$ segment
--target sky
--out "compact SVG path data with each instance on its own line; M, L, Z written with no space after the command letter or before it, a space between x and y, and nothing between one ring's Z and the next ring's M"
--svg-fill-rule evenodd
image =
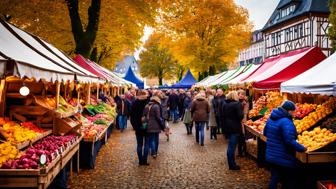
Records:
M263 28L265 24L280 0L234 0L236 4L241 6L247 9L249 13L249 17L250 21L254 24L254 30ZM148 38L153 31L153 29L149 27L145 27L144 30L144 34L141 40L144 44ZM139 59L139 55L142 50L145 48L141 47L139 49L135 51L134 55L137 60Z

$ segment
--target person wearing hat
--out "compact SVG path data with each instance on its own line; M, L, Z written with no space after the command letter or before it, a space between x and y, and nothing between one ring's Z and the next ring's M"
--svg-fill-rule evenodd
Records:
M266 147L266 161L270 163L271 169L271 180L269 186L270 189L275 189L281 178L282 181L282 188L300 188L296 186L298 177L295 174L297 170L297 161L295 157L295 152L302 152L307 151L305 147L297 142L297 137L298 133L292 119L292 115L296 108L294 102L287 100L282 103L281 106L273 110L270 117L266 123L264 130L264 134L267 138Z

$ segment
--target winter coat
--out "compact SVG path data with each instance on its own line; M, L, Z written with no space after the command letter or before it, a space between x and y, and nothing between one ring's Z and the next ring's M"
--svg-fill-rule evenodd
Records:
M264 134L267 138L266 147L266 161L278 165L292 168L296 166L295 152L301 152L305 151L305 147L300 144L296 141L297 137L297 131L291 116L287 111L282 108L278 108L273 110L269 119L268 120L264 129Z
M186 96L184 100L184 104L183 102L184 106L184 109L190 109L192 102L192 101L191 97L187 96Z
M168 103L168 107L172 110L176 110L178 106L179 100L178 95L176 94L170 94L169 96Z
M162 118L166 120L168 120L168 97L164 96L165 97L161 98L161 102L162 114Z
M192 103L191 107L191 111L193 119L193 121L198 122L207 122L209 119L210 106L207 100L203 97L199 95L197 96L196 96L194 101Z
M145 108L148 103L147 96L139 96L141 97L137 97L137 99L133 102L131 106L130 119L131 124L136 133L136 134L140 134L145 135L146 133L145 131L141 129L142 123L142 116Z
M219 117L223 117L223 107L225 103L225 99L226 99L224 95L220 96L215 96L214 99L213 103L215 114L215 115Z
M180 112L182 112L184 109L184 104L185 94L179 94L178 97L178 107Z
M157 97L152 97L150 102L149 103L146 107L144 111L143 116L145 116L150 115L147 117L149 118L148 121L147 133L160 133L162 129L163 131L164 126L164 122L162 117L161 116L161 100ZM149 111L149 114L148 113Z
M122 100L122 99L118 101L117 104L117 111L118 115L122 115L129 116L130 108L131 105L129 101L126 99ZM122 103L124 103L124 110L122 113Z
M210 109L209 118L209 126L212 127L217 127L216 118L215 114L214 105L213 100L214 102L214 96L209 96L208 100L209 100Z
M223 122L223 129L225 133L230 134L238 134L242 133L242 125L243 113L243 109L241 103L237 101L231 100L226 100L223 109L223 118L222 116Z

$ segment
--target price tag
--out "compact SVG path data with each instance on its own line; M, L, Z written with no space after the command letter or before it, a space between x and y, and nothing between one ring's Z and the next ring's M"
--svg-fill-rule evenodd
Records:
M40 157L40 165L44 166L46 164L47 160L47 158L45 154L42 154Z

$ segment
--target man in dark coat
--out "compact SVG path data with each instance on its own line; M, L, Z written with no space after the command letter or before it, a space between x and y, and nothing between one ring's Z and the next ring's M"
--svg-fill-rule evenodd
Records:
M295 104L291 101L285 101L282 106L278 108L273 110L269 119L268 120L264 129L264 134L267 138L266 147L266 161L271 164L271 179L269 187L271 189L276 189L279 181L279 177L282 177L283 183L283 188L297 188L296 183L297 175L294 174L296 173L297 161L294 154L297 152L302 152L307 151L305 147L296 141L297 137L297 131L292 119L292 113L296 110Z
M178 101L179 119L180 117L181 121L183 119L184 111L184 101L186 94L185 96L185 91L183 90L179 90Z
M127 120L129 115L130 109L130 105L131 105L129 101L125 98L125 95L121 95L121 97L120 101L117 102L117 108L118 118L119 126L122 133L127 127Z
M168 102L168 106L170 110L170 114L174 123L177 123L178 117L177 113L178 109L178 105L179 101L178 95L176 94L176 90L172 90L171 94L169 96Z
M217 126L217 132L218 134L222 132L224 135L223 130L223 123L222 119L223 115L223 107L225 103L225 98L226 100L224 93L222 89L217 89L217 93L215 97L214 96L213 105L215 111L215 115Z
M130 115L130 121L132 126L135 131L136 138L137 142L137 153L139 161L139 165L149 165L147 161L148 154L149 150L149 137L145 130L142 129L142 117L145 107L148 103L148 98L147 100L148 95L146 91L142 90L144 91L139 91L137 95L136 100L132 103Z

